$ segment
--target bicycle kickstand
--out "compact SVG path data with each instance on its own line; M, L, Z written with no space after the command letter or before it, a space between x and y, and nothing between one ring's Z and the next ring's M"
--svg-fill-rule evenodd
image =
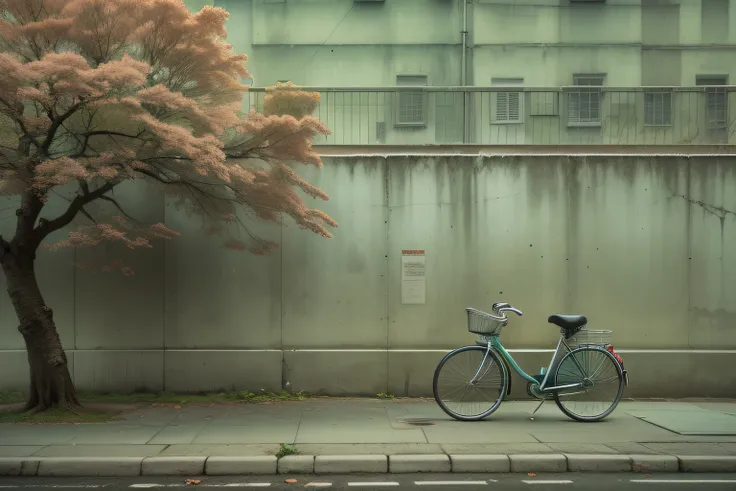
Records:
M546 400L546 397L545 397L536 408L533 412L530 418L532 420L534 420L534 414L539 410Z

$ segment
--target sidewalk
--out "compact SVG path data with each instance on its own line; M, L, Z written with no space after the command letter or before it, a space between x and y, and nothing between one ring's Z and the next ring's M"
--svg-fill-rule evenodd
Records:
M577 423L564 416L551 401L546 403L530 421L535 402L505 402L495 414L482 422L460 422L450 419L431 400L315 399L305 401L253 404L140 407L128 411L119 420L101 424L46 425L0 424L0 475L197 475L201 474L226 475L288 473L413 472L529 472L600 471L736 472L736 402L664 402L624 401L605 422L591 424ZM282 444L294 445L299 453L276 459Z

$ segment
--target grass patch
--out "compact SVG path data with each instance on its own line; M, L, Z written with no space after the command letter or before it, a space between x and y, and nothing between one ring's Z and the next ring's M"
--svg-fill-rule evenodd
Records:
M393 394L389 393L379 393L375 396L379 399L394 399L395 397Z
M275 455L279 459L288 455L294 455L299 453L295 445L288 444L281 444L279 450Z
M44 424L75 423L104 423L114 419L117 415L116 413L100 411L86 410L82 410L78 412L72 412L66 409L58 408L52 408L42 412L33 413L29 412L0 412L0 423L27 423Z
M117 394L113 393L86 393L82 392L77 395L82 403L88 402L129 404L140 403L173 403L177 404L196 403L229 403L240 402L257 403L305 400L308 396L302 392L294 394L286 392L277 393L255 393L247 391L234 391L230 392L199 394L149 393ZM23 392L0 392L0 404L11 404L25 402L26 396Z
M22 392L18 391L0 391L0 404L12 404L24 402L26 401L26 394Z

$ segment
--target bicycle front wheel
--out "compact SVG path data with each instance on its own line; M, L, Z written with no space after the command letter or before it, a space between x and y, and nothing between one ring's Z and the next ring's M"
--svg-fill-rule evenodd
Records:
M506 393L509 382L506 369L496 353L480 346L467 346L450 352L441 360L434 374L433 391L436 402L445 413L459 421L476 421L487 417L499 407Z
M561 411L569 417L579 422L595 422L603 419L612 413L622 398L624 386L623 373L619 364L613 355L604 348L584 347L573 350L564 356L557 367L555 386L581 384L581 387L566 389L554 393L555 402Z

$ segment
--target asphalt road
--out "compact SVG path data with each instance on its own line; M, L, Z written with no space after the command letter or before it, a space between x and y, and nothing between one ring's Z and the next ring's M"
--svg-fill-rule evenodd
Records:
M523 474L485 475L432 474L325 476L272 476L223 478L201 477L199 484L187 484L185 478L156 478L144 477L128 478L0 478L0 490L47 491L54 489L89 491L103 488L107 491L130 491L145 489L155 490L166 488L196 487L208 491L216 491L212 488L260 489L295 489L366 490L389 489L396 490L435 489L453 490L466 489L479 489L513 491L530 489L553 490L558 488L597 491L619 491L623 489L636 491L680 489L687 490L723 491L736 489L736 474L663 474L647 475L631 473L599 474L553 474L529 476ZM286 479L296 479L296 483L287 483Z

